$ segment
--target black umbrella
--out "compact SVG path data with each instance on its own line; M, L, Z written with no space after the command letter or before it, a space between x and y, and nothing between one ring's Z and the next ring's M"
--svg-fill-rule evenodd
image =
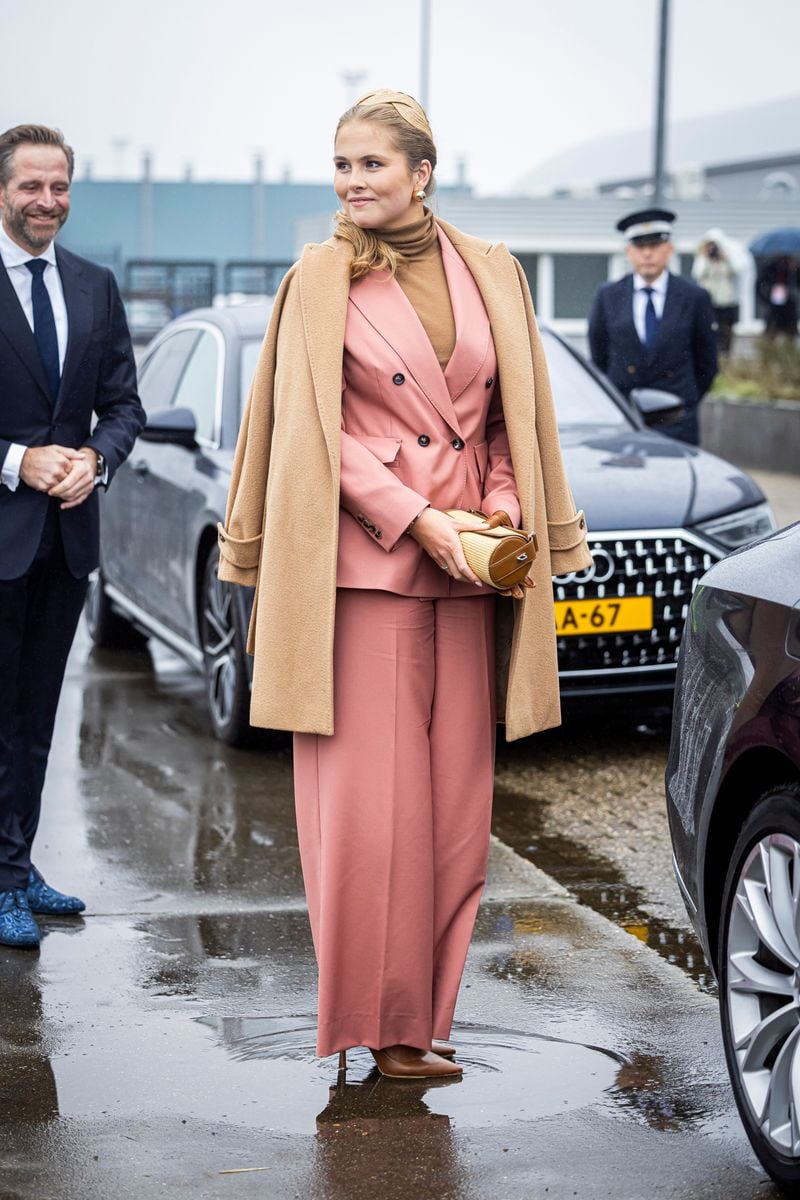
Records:
M758 256L785 255L800 255L800 228L789 227L774 230L760 236L751 243L749 248L752 254Z

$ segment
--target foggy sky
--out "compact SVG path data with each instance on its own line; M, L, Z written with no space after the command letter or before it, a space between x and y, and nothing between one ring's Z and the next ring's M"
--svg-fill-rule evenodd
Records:
M288 166L295 180L321 181L330 178L333 126L353 94L341 80L344 70L365 72L357 91L383 85L419 93L419 1L356 3L333 0L145 0L119 7L104 0L37 0L37 4L0 0L4 46L0 128L31 120L61 127L76 151L79 178L90 160L95 176L138 175L144 150L152 152L156 178L180 177L190 163L196 178L251 178L254 153L264 153L267 179L279 179ZM647 125L654 115L656 0L433 0L430 113L439 150L441 181L453 180L459 156L467 159L469 180L484 194L504 192L533 165L586 138ZM673 0L669 110L675 120L800 92L795 63L800 36L800 4L795 0Z

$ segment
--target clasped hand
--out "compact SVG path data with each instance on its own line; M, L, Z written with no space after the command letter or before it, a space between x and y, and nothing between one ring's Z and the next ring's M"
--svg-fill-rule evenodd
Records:
M20 477L27 486L61 500L62 509L74 508L84 502L94 489L97 460L96 452L90 448L75 449L54 444L49 446L27 448L23 456L20 468Z
M461 531L492 528L509 523L505 513L495 513L485 521L464 523L439 510L429 507L418 516L409 531L411 535L440 568L444 570L455 579L472 583L479 587L484 586L467 564L459 535ZM521 585L516 585L499 593L516 599L522 599L526 588L535 586L531 578L526 578Z

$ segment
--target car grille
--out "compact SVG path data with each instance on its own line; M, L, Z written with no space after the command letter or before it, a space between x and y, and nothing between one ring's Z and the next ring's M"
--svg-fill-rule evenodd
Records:
M702 576L722 555L705 541L683 530L663 531L628 531L603 534L589 539L595 565L586 571L553 578L555 600L568 601L648 596L653 598L653 628L647 631L561 636L557 640L560 676L575 683L594 676L648 672L674 672L685 620L693 591Z

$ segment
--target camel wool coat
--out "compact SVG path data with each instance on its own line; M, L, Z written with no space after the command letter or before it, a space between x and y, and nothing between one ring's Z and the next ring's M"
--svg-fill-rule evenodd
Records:
M247 649L254 656L251 720L255 726L326 735L333 734L333 652L340 503L340 459L343 344L350 287L351 245L334 237L325 243L307 245L299 262L288 272L277 294L239 434L224 526L219 528L220 579L256 588ZM547 368L525 275L504 244L490 245L440 221L441 227L475 279L491 323L505 421L524 527L536 531L540 549L532 573L537 586L518 602L498 597L498 631L510 630L507 647L498 639L498 672L502 677L500 708L509 741L560 724L552 576L590 566L584 514L576 511L563 467Z

